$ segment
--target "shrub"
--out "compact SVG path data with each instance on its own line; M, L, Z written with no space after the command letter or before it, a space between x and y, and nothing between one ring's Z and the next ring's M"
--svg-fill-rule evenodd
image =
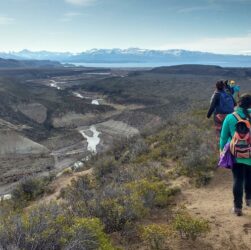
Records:
M135 159L135 163L145 163L154 160L159 161L165 166L165 159L170 159L179 164L179 173L194 178L197 186L207 184L210 179L212 172L215 168L217 159L216 152L216 145L214 132L210 128L202 115L202 111L198 110L190 113L186 113L186 119L183 118L182 114L176 118L175 123L173 122L168 123L160 132L155 135L150 136L146 139L149 149L149 153L143 153Z
M145 207L153 208L154 207L163 207L167 206L169 202L171 197L181 190L177 189L179 188L168 188L166 183L162 181L148 181L147 179L144 179L137 181L127 184L127 186L131 191L136 193L138 197L142 200Z
M72 186L68 188L63 191L62 195L68 202L71 208L73 213L79 216L86 216L97 217L101 219L105 226L106 231L111 232L117 231L121 230L126 223L136 220L143 217L148 211L144 206L142 201L135 193L131 191L123 185L118 185L114 183L104 186L97 186L93 181L91 177L85 176L74 182Z
M109 232L113 232L121 230L126 222L126 218L124 216L125 208L115 199L111 199L109 200L103 200L100 204L98 210L99 219L100 217L106 226L106 230Z
M73 173L73 169L69 167L70 168L67 168L62 171L62 175L71 175Z
M72 224L68 228L64 229L66 236L60 240L63 244L65 249L83 249L84 245L84 249L88 249L93 250L91 249L110 250L115 250L106 234L103 231L103 227L99 219L95 218L74 218Z
M194 218L185 211L180 211L176 216L174 219L173 226L175 230L179 232L181 238L190 239L194 241L195 240L200 236L209 232L210 230L209 223L207 220Z
M120 231L127 225L146 216L153 207L164 207L168 205L172 196L180 190L176 188L169 188L165 182L161 181L164 177L164 169L160 164L152 163L141 165L134 164L128 165L120 165L112 158L105 158L102 162L101 158L95 167L94 176L88 175L81 177L77 180L72 182L72 185L61 192L61 196L66 199L74 214L78 216L83 216L98 217L104 223L106 232Z
M146 143L145 144L145 140L137 136L136 136L132 138L120 139L122 140L116 140L114 143L112 151L111 149L112 155L114 155L116 160L120 161L122 163L127 163L131 162L139 155L143 153L147 153L148 151L148 147Z
M204 173L203 171L198 173L197 174L197 175L195 179L195 183L196 187L199 187L207 185L210 182L214 175L213 171L207 172L205 171Z
M115 199L103 200L97 207L98 212L97 214L98 216L103 222L106 226L106 231L111 232L119 231L123 229L125 225L129 223L144 217L148 212L148 210L143 206L142 202L141 202L133 196L128 197L126 196L122 196L120 197Z
M74 216L67 210L63 210L63 208L55 204L51 204L46 206L41 206L33 208L25 213L13 215L14 214L9 214L0 220L0 248L7 249L32 249L36 250L49 249L82 249L91 250L95 249L110 250L114 249L110 241L103 231L103 227L100 221L95 218L81 218Z
M123 227L123 229L120 234L122 236L126 243L138 243L140 240L141 235L140 234L140 227L137 223L133 222L127 222Z
M155 250L164 250L169 249L168 245L167 244L168 240L172 235L173 234L172 230L169 226L160 224L151 224L141 228L141 236L142 240L146 242L150 249Z
M85 175L80 177L76 180L73 180L70 186L61 190L60 195L60 197L66 199L68 202L73 212L79 216L91 216L95 214L94 212L95 208L96 201L97 195L97 185L95 179L90 175Z
M118 168L118 164L113 157L109 156L107 157L103 157L96 162L95 163L94 170L94 174L97 180L101 182L101 183L105 182L105 179L108 178L108 175L113 173L113 171L114 171Z
M52 179L49 177L28 177L24 179L15 187L15 188L12 192L12 198L16 206L23 206L27 204L27 202L34 200L43 194L48 191L48 186Z
M165 170L161 164L157 162L150 162L146 164L131 164L121 165L110 175L109 176L106 181L106 185L108 185L112 183L117 183L115 184L121 185L125 183L133 182L133 181L142 179L157 180L161 180L165 178L166 177L165 172Z

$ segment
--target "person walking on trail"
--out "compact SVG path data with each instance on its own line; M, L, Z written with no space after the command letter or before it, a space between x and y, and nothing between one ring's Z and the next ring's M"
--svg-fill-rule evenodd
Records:
M236 103L238 103L240 99L240 87L238 84L237 86L234 80L231 80L229 86L230 86L232 90L232 94Z
M240 97L239 105L234 113L230 114L225 118L222 129L220 140L220 148L221 153L227 143L230 142L230 150L232 154L234 159L234 163L232 168L233 178L233 187L234 205L233 212L238 216L242 216L243 196L243 188L245 191L245 195L246 205L251 208L251 135L250 131L251 125L251 95L247 94Z
M228 94L233 95L233 93L234 93L232 88L231 87L229 83L229 80L225 80L224 83L225 92Z
M217 81L216 85L216 89L211 99L210 106L210 107L207 114L207 118L210 118L214 113L214 121L216 133L217 145L219 141L222 125L224 120L226 116L234 111L235 102L231 94L227 94L225 91L225 83L222 81Z

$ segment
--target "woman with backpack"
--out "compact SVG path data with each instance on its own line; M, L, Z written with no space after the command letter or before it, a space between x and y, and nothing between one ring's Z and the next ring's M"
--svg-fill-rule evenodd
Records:
M233 88L232 89L230 85L229 82L230 84L229 80L225 80L224 82L225 92L229 94L233 95L234 92L232 91L234 91Z
M230 114L225 118L222 129L220 140L220 146L221 152L225 145L230 141L230 150L234 158L234 163L232 168L233 176L233 187L234 205L233 212L238 216L242 216L243 192L243 188L245 191L245 195L246 205L251 208L251 135L250 131L251 125L251 95L245 94L240 97L239 105L234 113Z
M236 103L238 103L240 98L240 87L238 84L237 86L234 80L231 80L229 85L231 88L233 93L232 94Z
M223 122L226 116L234 111L235 102L231 94L226 93L225 90L225 83L221 80L222 81L217 81L216 85L216 89L211 99L210 106L210 107L207 114L207 119L208 117L209 119L214 112L214 122L216 131L216 135L217 143L218 145L219 141L220 135Z

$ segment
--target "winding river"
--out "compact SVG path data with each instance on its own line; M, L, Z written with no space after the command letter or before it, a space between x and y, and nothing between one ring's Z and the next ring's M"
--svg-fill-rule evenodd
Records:
M87 145L87 150L95 154L97 153L97 147L100 142L100 136L99 138L100 133L93 124L88 130L79 130L83 137L87 139L88 147ZM89 135L88 131L90 131L92 132L92 136Z
M99 100L93 100L92 103L94 105L99 105Z

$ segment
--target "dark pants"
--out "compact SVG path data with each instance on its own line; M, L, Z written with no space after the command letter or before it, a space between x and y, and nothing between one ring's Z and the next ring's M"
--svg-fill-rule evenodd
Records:
M243 164L240 164L236 163L235 165L234 163L233 170L232 168L234 182L233 185L234 205L237 208L242 208L243 198L243 188L245 191L245 199L251 199L251 166Z

